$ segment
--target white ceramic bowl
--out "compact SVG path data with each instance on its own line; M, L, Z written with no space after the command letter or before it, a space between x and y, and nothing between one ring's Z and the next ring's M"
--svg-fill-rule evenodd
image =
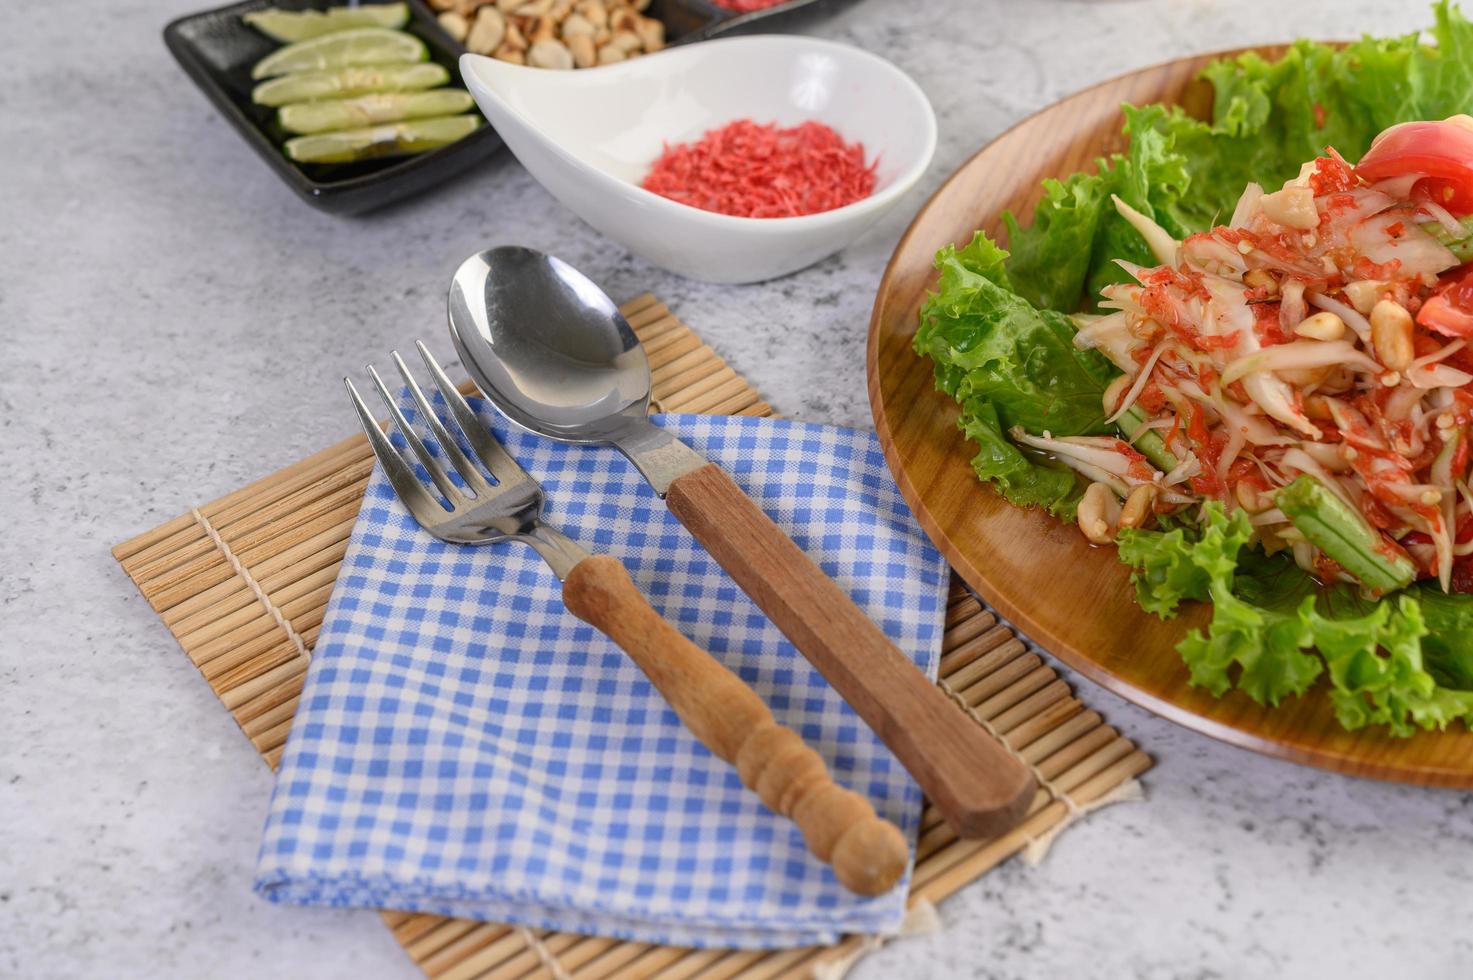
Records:
M842 249L887 211L919 179L932 158L936 140L936 119L927 98L914 82L891 63L857 48L814 38L774 35L737 37L682 46L613 66L569 72L526 68L467 53L459 61L464 80L481 109L523 165L556 198L598 230L654 264L690 278L723 283L755 282L791 273ZM866 199L828 212L792 218L753 219L706 212L650 193L638 186L666 142L697 140L704 132L740 118L788 126L815 119L832 127L848 141L862 141L868 161L878 158L876 191Z

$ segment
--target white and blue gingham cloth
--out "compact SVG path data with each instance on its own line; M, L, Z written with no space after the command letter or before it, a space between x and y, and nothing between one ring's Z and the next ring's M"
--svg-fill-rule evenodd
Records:
M274 902L403 909L664 944L761 948L832 942L843 934L895 931L903 916L908 877L886 895L865 899L850 893L806 849L797 827L772 813L690 734L634 664L603 636L564 610L557 578L530 549L517 543L468 548L437 542L415 524L378 470L371 479L323 625L279 772L259 861L257 890ZM563 446L512 429L483 405L476 407L516 459L545 485L547 520L591 551L617 556L661 615L735 671L826 760L838 781L864 794L913 840L922 802L918 788L887 749L671 515L628 462L612 449ZM655 421L722 466L928 674L935 676L941 643L948 569L920 532L894 485L872 433L769 419L667 415Z

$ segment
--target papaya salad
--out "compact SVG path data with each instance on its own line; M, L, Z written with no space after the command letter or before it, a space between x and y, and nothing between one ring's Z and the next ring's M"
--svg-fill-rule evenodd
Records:
M1345 581L1372 597L1403 588L1418 578L1436 579L1443 591L1473 591L1473 493L1467 482L1473 403L1473 275L1457 253L1473 258L1473 230L1461 218L1473 212L1473 118L1462 116L1443 122L1408 122L1383 132L1354 168L1334 151L1305 165L1302 173L1271 193L1249 183L1227 224L1178 240L1115 196L1112 203L1148 243L1161 264L1149 268L1121 261L1133 281L1104 288L1101 314L1076 314L1075 346L1101 351L1122 373L1103 390L1107 423L1125 422L1123 437L1053 437L1013 428L1014 441L1052 456L1091 481L1077 509L1077 524L1093 543L1112 543L1117 527L1140 527L1156 512L1168 514L1213 501L1245 511L1265 552L1288 551L1300 567L1326 582Z
M1276 65L1251 55L1216 63L1205 72L1217 93L1213 119L1203 122L1162 106L1125 107L1130 150L1066 181L1049 181L1030 228L1007 216L1009 252L984 235L939 253L940 284L923 307L915 347L934 361L939 388L960 402L962 431L979 447L973 468L1009 500L1074 522L1091 544L1117 546L1145 610L1169 618L1188 600L1211 602L1213 620L1178 645L1194 683L1221 695L1233 687L1270 706L1324 682L1343 726L1383 725L1394 736L1473 720L1473 120L1447 110L1473 105L1473 88L1437 74L1473 71L1473 26L1445 2L1436 6L1436 48L1418 38L1368 39L1341 50L1300 42ZM1411 96L1384 106L1387 64L1413 80Z

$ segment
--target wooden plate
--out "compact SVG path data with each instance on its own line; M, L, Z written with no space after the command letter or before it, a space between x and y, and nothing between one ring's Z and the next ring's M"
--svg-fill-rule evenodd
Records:
M1205 607L1166 622L1143 612L1133 601L1127 571L1110 549L1088 547L1077 531L1036 511L1015 508L978 482L968 463L975 450L956 429L957 406L933 387L931 362L911 351L919 306L936 279L932 261L939 246L969 241L977 227L999 238L1003 210L1028 215L1039 198L1042 178L1067 176L1122 146L1120 102L1172 101L1202 112L1210 102L1210 89L1194 79L1211 55L1177 60L1113 79L1054 104L1016 126L972 157L927 203L898 245L878 290L868 341L868 386L873 415L892 473L924 529L966 581L1024 632L1086 676L1166 718L1233 744L1306 764L1370 777L1473 789L1473 736L1462 726L1397 740L1378 728L1347 734L1336 722L1328 699L1319 688L1267 711L1236 691L1220 699L1188 686L1188 672L1173 648L1189 627L1206 622ZM1270 58L1283 50L1259 49Z

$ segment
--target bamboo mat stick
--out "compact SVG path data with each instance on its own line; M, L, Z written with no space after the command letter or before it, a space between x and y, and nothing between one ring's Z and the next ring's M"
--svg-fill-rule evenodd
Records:
M948 590L941 681L1035 768L1043 782L1022 825L992 841L958 841L930 804L922 812L911 900L940 900L1070 818L1071 813L1113 792L1151 764L1148 758L1073 696L1067 684L955 578ZM234 569L191 512L118 545L113 553L269 765L278 764L300 697L307 664L254 589ZM357 435L197 509L308 648L316 641L374 463L365 440ZM694 950L388 910L382 919L409 956L430 976L450 980L514 980L552 976L589 980L699 980L794 978L865 947L858 936L834 946L775 951ZM653 409L771 416L772 408L725 362L649 293L621 308L651 357ZM468 381L460 390L476 394Z

